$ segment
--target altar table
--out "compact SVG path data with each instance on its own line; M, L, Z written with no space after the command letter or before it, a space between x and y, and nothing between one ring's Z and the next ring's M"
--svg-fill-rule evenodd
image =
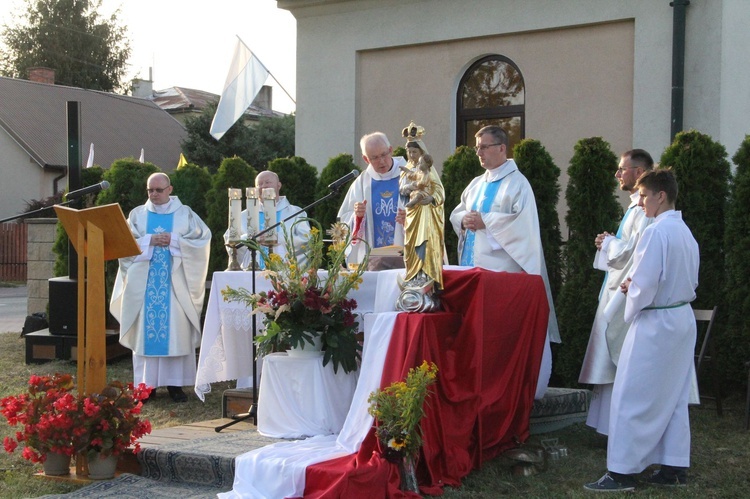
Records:
M398 495L399 476L396 466L381 458L366 398L372 390L403 379L410 368L418 366L425 360L435 362L439 369L437 382L425 408L426 416L422 424L424 441L417 471L421 492L439 496L444 485L459 486L463 477L489 459L527 439L529 435L529 420L545 340L549 310L543 282L540 276L471 269L463 271L444 270L445 292L442 297L444 312L429 314L377 314L371 336L366 334L360 378L344 427L338 436L320 436L297 442L285 442L261 448L237 457L234 490L219 496L223 498L237 498L258 495L268 497L381 497Z
M317 356L291 356L286 353L274 353L264 357L263 364L263 375L260 381L257 428L262 435L275 438L300 438L322 435L336 434L340 432L347 415L357 383L357 372L345 373L341 367L334 373L333 363L329 362L326 366L322 366L322 354Z

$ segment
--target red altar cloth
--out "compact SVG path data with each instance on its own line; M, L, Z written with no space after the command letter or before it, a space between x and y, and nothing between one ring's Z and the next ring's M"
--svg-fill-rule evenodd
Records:
M514 446L514 440L525 441L529 434L529 420L545 341L549 308L541 276L472 269L463 271L445 270L443 274L445 291L441 298L445 312L429 314L399 314L393 331L380 384L381 388L405 378L410 368L420 365L423 360L435 362L439 369L437 382L428 398L422 423L423 445L417 473L421 491L431 495L441 495L443 485L459 486L462 478L485 461ZM377 437L371 429L358 453L306 467L305 498L360 497L404 497L398 489L400 479L397 467L379 456Z

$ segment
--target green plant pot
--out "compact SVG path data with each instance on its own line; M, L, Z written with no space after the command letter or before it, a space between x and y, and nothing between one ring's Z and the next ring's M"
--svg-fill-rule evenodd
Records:
M100 453L96 453L95 455L89 454L88 469L89 467L89 474L88 478L95 480L105 480L114 478L116 470L118 458L116 455L110 455L103 458Z
M50 452L46 454L46 458L43 464L43 468L45 475L54 476L62 476L70 474L70 470L71 456L63 454L55 453Z

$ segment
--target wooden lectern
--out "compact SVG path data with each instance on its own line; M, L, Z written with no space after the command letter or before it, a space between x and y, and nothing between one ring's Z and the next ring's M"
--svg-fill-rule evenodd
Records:
M100 393L106 386L106 339L104 302L101 297L105 295L104 261L140 254L140 250L127 224L119 203L78 210L62 206L53 206L77 253L79 274L78 285L77 348L78 346L77 379L79 394L83 396L93 393ZM87 464L84 459L77 459L77 474L87 475Z

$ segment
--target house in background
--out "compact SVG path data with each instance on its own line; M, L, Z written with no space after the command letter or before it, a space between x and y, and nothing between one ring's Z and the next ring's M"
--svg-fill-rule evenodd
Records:
M412 120L426 128L425 142L439 168L459 144L474 145L473 132L486 123L506 126L514 142L526 137L540 140L562 171L563 193L567 180L566 170L578 139L599 135L609 142L616 155L635 146L650 151L657 160L672 140L672 93L684 90L683 129L695 128L725 145L731 157L750 129L750 92L746 89L750 73L747 48L750 44L750 7L746 0L625 0L277 0L277 7L291 11L297 21L296 153L312 164L326 164L329 158L344 152L360 157L358 142L361 135L376 130L385 131L395 146L404 144L399 132ZM684 81L672 81L673 61L681 62L679 51L673 53L673 32L685 27ZM685 23L675 28L675 8L685 8ZM558 212L565 214L565 200L561 199Z
M0 219L23 212L27 201L47 198L67 188L67 133L66 102L80 101L81 147L82 163L86 162L90 145L94 144L96 164L108 169L113 161L126 157L139 158L143 148L145 160L166 171L174 170L179 160L182 142L187 136L183 125L153 102L139 98L98 91L54 85L54 71L41 69L30 76L34 81L0 77L0 176Z
M209 104L219 102L219 95L204 91L182 87L172 87L167 89L154 91L152 80L137 79L132 81L131 92L134 97L149 99L184 125L187 118L200 114ZM265 84L244 114L243 118L245 126L252 126L262 117L282 117L286 114L272 110L272 87Z

